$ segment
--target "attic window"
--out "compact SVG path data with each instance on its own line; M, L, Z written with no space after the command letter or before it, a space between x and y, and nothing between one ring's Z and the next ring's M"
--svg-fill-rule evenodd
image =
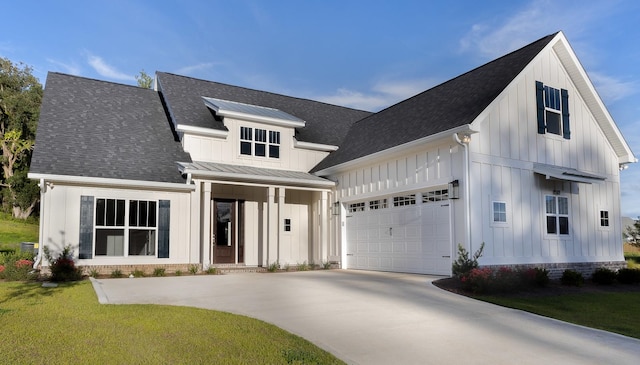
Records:
M279 158L280 146L280 131L268 131L264 129L245 127L240 127L240 154L244 155L262 157Z
M554 88L544 84L536 80L537 123L538 121L538 133L541 134L549 133L563 136L566 139L570 139L570 126L569 117L568 94L568 90Z

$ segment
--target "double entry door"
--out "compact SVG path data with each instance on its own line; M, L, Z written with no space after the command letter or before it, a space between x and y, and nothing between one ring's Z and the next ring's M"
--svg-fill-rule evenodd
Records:
M243 232L244 228L243 220L244 214L244 201L225 199L214 199L212 203L212 225L213 229L212 240L212 262L215 264L235 264L244 262L244 236Z

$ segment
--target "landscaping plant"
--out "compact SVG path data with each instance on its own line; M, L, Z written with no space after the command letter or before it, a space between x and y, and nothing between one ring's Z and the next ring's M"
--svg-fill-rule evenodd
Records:
M596 269L592 275L591 279L594 283L602 285L612 285L616 278L616 272L610 269L604 267Z
M566 269L563 273L561 278L560 280L562 285L573 286L582 286L584 283L584 279L582 274L574 270L568 269Z
M29 258L33 255L29 253L6 253L0 254L0 279L4 279L8 281L24 281L34 279L37 277L37 273L33 269L33 261Z
M72 253L71 245L66 245L56 259L54 258L50 251L49 247L45 246L43 249L45 257L49 263L49 268L51 272L50 280L56 282L76 281L82 279L82 269L75 266L75 262Z
M455 277L461 278L471 272L472 269L478 268L478 260L482 255L484 247L484 241L478 250L471 257L469 252L460 244L458 246L458 253L456 261L453 262L452 267L452 272Z

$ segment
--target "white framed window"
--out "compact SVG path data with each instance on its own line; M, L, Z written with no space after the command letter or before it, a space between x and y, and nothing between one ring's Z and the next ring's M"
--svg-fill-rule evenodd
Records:
M372 210L384 209L387 208L387 199L385 198L386 199L381 199L369 201L369 209Z
M610 220L609 211L607 210L600 210L599 213L599 224L600 228L602 228L606 229L610 227Z
M396 207L411 205L415 205L416 203L415 194L411 194L411 195L393 197L393 206Z
M492 222L495 224L506 224L507 222L507 211L506 206L507 206L506 202L500 201L493 201L492 204Z
M360 203L355 203L349 204L348 209L349 212L351 213L356 212L360 212L365 210L365 203L363 202L358 202Z
M440 189L436 190L432 190L428 191L422 193L422 202L425 203L433 202L437 202L450 199L449 198L448 193L448 189Z
M95 208L95 237L94 252L95 256L155 256L157 251L157 201L97 198Z
M547 195L545 197L546 233L552 235L569 235L569 203L567 197Z
M260 157L279 158L280 156L280 131L270 131L263 129L240 126L240 154L243 155Z
M561 136L565 139L570 139L570 112L569 114L568 90L564 89L560 89L546 85L539 81L536 81L536 95L537 111L538 133L541 134L549 133Z

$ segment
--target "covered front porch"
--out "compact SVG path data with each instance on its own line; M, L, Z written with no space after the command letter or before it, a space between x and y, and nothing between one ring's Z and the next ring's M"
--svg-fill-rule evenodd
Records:
M211 266L222 267L236 266L255 267L268 267L273 264L294 266L302 263L321 264L338 255L331 250L330 239L330 205L333 182L307 173L205 162L181 163L181 169L196 187L191 199L191 243L193 256L191 262L200 262L205 269Z

